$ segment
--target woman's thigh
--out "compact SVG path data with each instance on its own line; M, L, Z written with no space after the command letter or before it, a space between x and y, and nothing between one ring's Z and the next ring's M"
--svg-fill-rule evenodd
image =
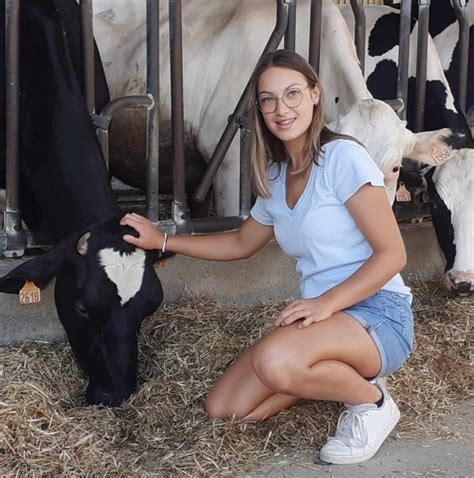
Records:
M381 360L376 344L363 326L355 319L345 312L338 312L326 320L312 324L306 328L298 328L298 323L278 328L274 330L254 346L253 355L254 365L258 360L273 363L275 367L288 369L290 373L295 372L298 367L310 367L321 360L334 360L342 362L352 367L363 377L374 377L381 368Z
M352 316L340 311L327 320L313 324L304 329L297 328L297 323L287 326L275 328L265 337L255 344L233 363L221 377L211 391L206 403L207 411L214 416L227 416L231 414L242 417L247 415L274 392L260 380L255 369L256 362L263 361L267 363L276 362L275 368L285 368L290 373L298 373L297 368L309 367L322 360L336 360L346 363L363 376L368 377L376 376L380 368L380 357L375 344L365 329Z

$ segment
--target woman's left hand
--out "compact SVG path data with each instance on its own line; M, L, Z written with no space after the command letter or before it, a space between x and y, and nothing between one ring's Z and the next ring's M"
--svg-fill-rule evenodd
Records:
M304 319L298 326L298 328L303 328L307 327L311 324L325 320L331 317L335 311L332 308L326 301L320 298L315 298L313 299L302 299L294 301L287 305L279 314L274 323L275 327L289 325L298 320Z

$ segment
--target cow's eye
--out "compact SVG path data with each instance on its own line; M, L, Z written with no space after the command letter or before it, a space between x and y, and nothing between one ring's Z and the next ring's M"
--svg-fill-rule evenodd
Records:
M89 316L82 302L78 301L76 301L75 304L75 310L79 316L85 319L88 319L89 317Z
M401 169L400 168L399 166L395 166L392 170L392 172L396 173L397 172Z

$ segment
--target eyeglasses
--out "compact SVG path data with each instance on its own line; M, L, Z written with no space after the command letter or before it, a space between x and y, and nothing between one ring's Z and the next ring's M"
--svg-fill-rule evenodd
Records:
M305 90L307 90L310 85L309 83L305 88L301 89L301 88L295 86L289 87L286 89L281 97L277 97L273 95L265 93L258 97L256 104L259 110L264 114L268 114L276 112L278 101L281 99L286 106L291 109L295 108L300 105L303 99L303 94Z

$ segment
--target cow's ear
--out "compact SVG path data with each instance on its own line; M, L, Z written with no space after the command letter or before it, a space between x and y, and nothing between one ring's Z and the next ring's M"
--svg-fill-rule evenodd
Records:
M419 161L425 164L434 166L439 165L450 159L454 156L454 149L446 142L447 138L452 135L452 130L445 128L441 130L417 133L413 133L407 130L408 138L407 144L402 157L414 160Z
M24 263L12 270L6 275L0 278L0 292L11 293L18 293L27 281L32 281L41 289L45 288L57 273L68 253L72 253L71 248L70 240L66 240L59 243L47 252Z

